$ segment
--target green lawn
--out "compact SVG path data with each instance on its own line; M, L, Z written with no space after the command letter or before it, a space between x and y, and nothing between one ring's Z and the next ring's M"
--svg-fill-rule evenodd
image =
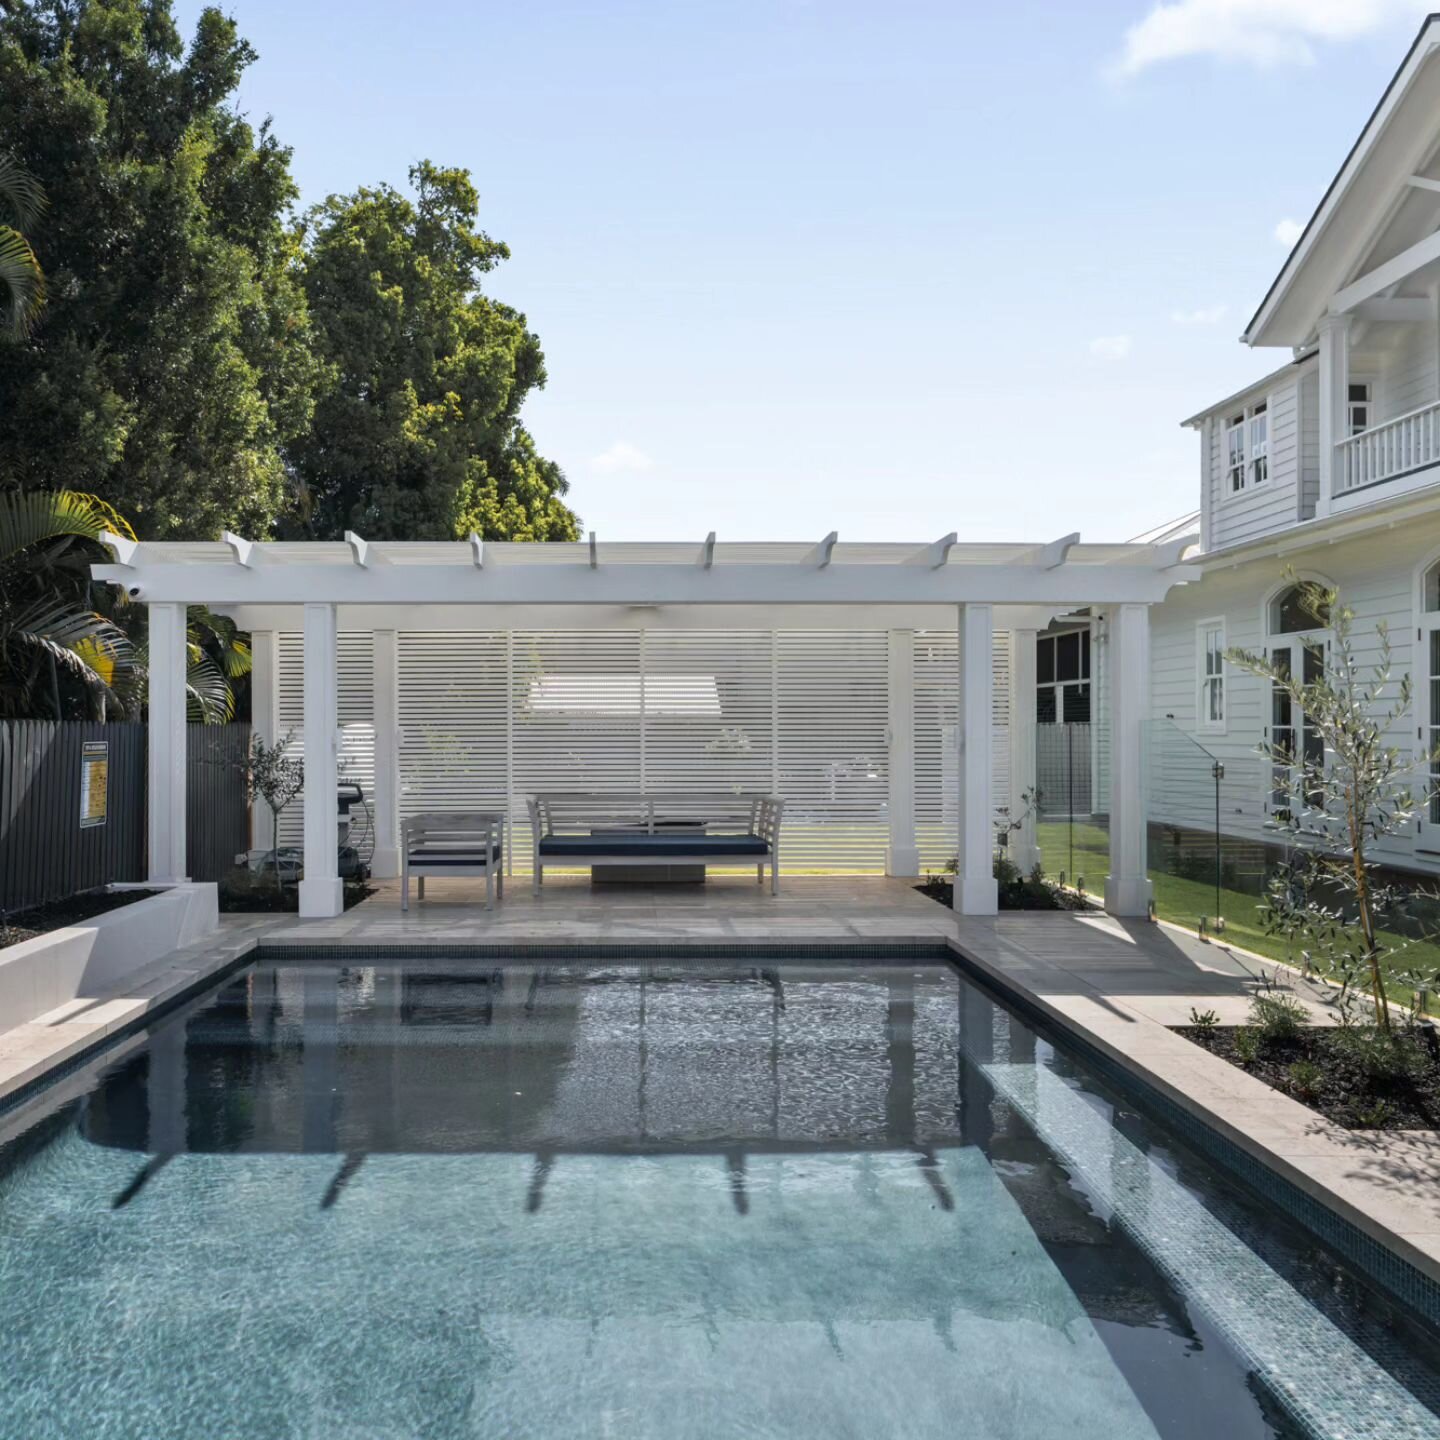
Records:
M1108 831L1098 825L1077 822L1072 828L1064 821L1050 821L1036 827L1045 873L1056 877L1063 869L1068 884L1083 876L1086 892L1101 897L1109 867ZM1224 887L1220 891L1220 912L1225 921L1224 941L1273 959L1299 965L1299 950L1282 937L1266 934L1258 916L1264 897ZM1158 917L1196 930L1201 916L1215 918L1217 893L1213 884L1151 869L1150 874ZM1412 945L1399 957L1396 968L1440 971L1440 945L1426 940ZM1410 1000L1408 987L1388 987L1394 999ZM1399 937L1382 931L1386 940L1396 944ZM1430 1011L1437 1009L1437 1001L1432 997Z

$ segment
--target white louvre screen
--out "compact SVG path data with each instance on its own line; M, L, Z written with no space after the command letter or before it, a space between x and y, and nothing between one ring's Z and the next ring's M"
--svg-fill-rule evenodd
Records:
M939 870L957 855L957 765L956 730L959 686L957 640L955 632L916 632L914 636L914 799L918 848L923 869ZM997 810L1009 804L1009 774L1010 664L1008 631L993 635L992 794Z
M786 801L781 837L782 867L793 870L883 871L888 834L888 640L886 632L781 632L777 634L777 707L779 743L778 792Z
M339 778L359 783L367 799L373 795L375 754L373 714L373 637L370 631L341 631L337 638L337 711L341 737L338 765ZM304 698L303 681L303 633L282 631L277 637L278 656L277 691L277 738L286 741L287 753L303 757ZM303 838L303 803L299 798L282 813L277 844L287 846L300 846Z
M888 840L888 643L886 630L841 631L402 631L397 638L400 810L406 816L430 809L498 809L510 814L510 868L525 872L531 863L526 795L541 790L764 792L785 797L781 867L792 872L880 873ZM915 634L915 817L923 865L937 867L954 854L956 637L950 631ZM369 633L340 633L341 767L373 794L373 646ZM278 700L279 734L291 731L298 751L303 729L303 638L296 632L279 635ZM1009 653L995 636L995 792L997 805L1007 803ZM299 844L303 825L299 803L282 823L282 843Z

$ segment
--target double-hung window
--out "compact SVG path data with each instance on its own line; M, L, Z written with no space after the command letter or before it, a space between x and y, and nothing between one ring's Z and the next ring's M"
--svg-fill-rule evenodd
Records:
M1245 445L1245 417L1243 413L1228 420L1225 432L1225 448L1228 484L1230 493L1244 491L1246 483Z
M1226 702L1224 669L1225 635L1224 620L1203 620L1197 628L1199 693L1197 711L1199 729L1209 731L1223 731L1226 723Z
M1263 484L1268 477L1268 413L1266 404L1262 403L1253 408L1250 413L1248 441L1250 482L1254 485Z
M1268 480L1268 450L1269 428L1268 403L1262 400L1228 417L1224 424L1223 435L1226 493L1234 495L1263 484Z

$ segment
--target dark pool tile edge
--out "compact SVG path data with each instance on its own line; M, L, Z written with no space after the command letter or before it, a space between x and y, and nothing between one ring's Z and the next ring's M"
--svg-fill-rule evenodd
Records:
M948 962L953 956L945 939L889 942L866 940L775 941L763 939L728 942L676 939L637 942L632 940L568 942L521 941L372 943L297 941L261 938L252 958L268 961L301 960L373 960L429 957L437 959L590 960L737 959L839 960L858 963L918 961Z
M1026 1020L1059 1035L1065 1047L1074 1052L1108 1085L1150 1112L1190 1146L1268 1204L1279 1209L1387 1297L1427 1325L1440 1329L1440 1282L1399 1253L1409 1242L1371 1218L1370 1223L1388 1239L1370 1233L1339 1212L1346 1202L1336 1195L1331 1205L1282 1174L1270 1160L1223 1134L1222 1126L1243 1134L1242 1130L1190 1096L1175 1097L1160 1088L1161 1079L1141 1061L1111 1050L1084 1028L1080 1021L1051 1006L966 950L960 941L947 942L951 957L964 974L996 992ZM1309 1183L1323 1190L1323 1183L1311 1176ZM1260 1141L1249 1142L1262 1150Z

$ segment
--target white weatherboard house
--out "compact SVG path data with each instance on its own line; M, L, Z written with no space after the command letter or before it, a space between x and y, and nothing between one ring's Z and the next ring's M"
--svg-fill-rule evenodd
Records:
M1318 741L1266 683L1221 661L1227 646L1283 656L1298 671L1326 640L1285 594L1284 571L1335 585L1356 614L1355 632L1363 651L1382 618L1394 644L1396 674L1413 674L1418 709L1390 738L1422 759L1440 737L1440 20L1431 18L1420 34L1242 336L1246 344L1276 350L1278 365L1266 378L1204 409L1185 422L1200 437L1200 549L1186 556L1204 578L1174 591L1154 615L1151 744L1171 726L1226 767L1220 795L1221 832L1258 841L1274 838L1275 779L1255 749L1266 740L1302 749ZM1214 824L1214 799L1205 785L1151 784L1152 819L1203 828ZM1397 867L1440 871L1439 801L1384 856Z

